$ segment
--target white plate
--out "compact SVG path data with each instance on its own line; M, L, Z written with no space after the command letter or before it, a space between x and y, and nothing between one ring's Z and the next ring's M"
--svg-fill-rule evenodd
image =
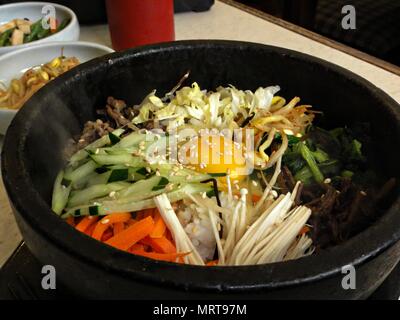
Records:
M61 54L61 49L64 48L63 54L68 57L74 56L78 58L81 63L85 62L97 57L113 52L115 51L105 46L88 42L57 42L55 43L46 43L40 46L36 46L16 51L14 51L0 57L0 81L1 81L8 86L11 80L15 78L20 78L25 71L31 67L40 65L50 61ZM16 110L0 109L0 134L4 135L11 121L17 112Z
M60 41L76 41L79 39L80 29L77 17L73 11L64 6L47 2L23 2L14 4L0 5L0 25L1 25L17 18L21 19L26 18L32 21L36 21L44 17L42 13L42 8L47 5L51 5L55 8L57 21L61 21L66 18L70 19L69 24L64 29L45 38L28 43L14 46L0 47L0 55L13 51L46 43Z

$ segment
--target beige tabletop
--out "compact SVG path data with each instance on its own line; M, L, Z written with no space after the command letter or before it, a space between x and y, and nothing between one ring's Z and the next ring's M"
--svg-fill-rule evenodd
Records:
M400 103L400 76L394 74L381 68L338 50L266 20L243 11L221 2L217 1L211 11L202 13L183 13L175 16L176 40L191 39L223 39L249 41L273 45L287 48L313 55L344 67L364 77L386 92ZM0 266L4 263L20 242L21 237L17 229L1 183L0 188ZM81 40L95 42L111 46L107 25L81 27Z

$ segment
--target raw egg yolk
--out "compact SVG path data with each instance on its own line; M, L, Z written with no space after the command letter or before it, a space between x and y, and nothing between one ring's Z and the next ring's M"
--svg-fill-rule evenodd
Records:
M231 181L242 180L246 177L248 173L246 161L242 145L220 135L199 136L192 142L192 146L190 152L190 164L197 172L212 174L221 174L221 175L229 173ZM217 179L223 183L226 182L226 178L224 177Z

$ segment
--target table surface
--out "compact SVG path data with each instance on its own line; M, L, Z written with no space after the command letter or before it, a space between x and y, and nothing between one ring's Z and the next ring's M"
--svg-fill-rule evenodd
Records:
M189 13L177 14L175 18L176 40L199 39L219 39L249 41L267 44L291 49L306 53L332 62L356 73L370 81L387 93L400 103L400 77L375 65L371 64L330 46L317 41L259 17L217 0L211 11L200 13ZM0 268L16 248L22 239L16 225L2 184L0 182ZM82 26L80 40L89 41L111 46L110 38L107 25Z

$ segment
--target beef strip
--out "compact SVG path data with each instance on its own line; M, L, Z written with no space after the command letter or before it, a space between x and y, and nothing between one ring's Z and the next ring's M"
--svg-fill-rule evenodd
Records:
M96 140L114 130L114 128L110 126L111 125L107 122L103 122L100 118L95 121L88 121L84 126L83 131L80 138L79 139L77 145L77 149L79 150L84 148L91 143Z

